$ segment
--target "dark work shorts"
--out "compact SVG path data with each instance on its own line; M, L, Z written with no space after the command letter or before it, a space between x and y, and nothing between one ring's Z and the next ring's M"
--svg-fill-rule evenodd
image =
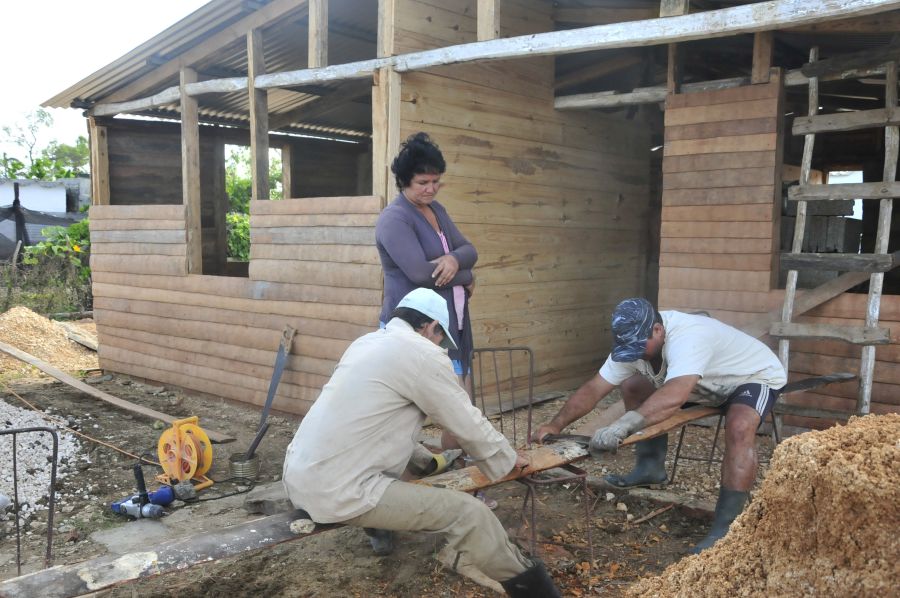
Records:
M730 405L736 403L747 405L756 410L762 421L772 409L780 393L780 389L773 389L766 384L754 383L748 383L740 386L729 396L724 405Z

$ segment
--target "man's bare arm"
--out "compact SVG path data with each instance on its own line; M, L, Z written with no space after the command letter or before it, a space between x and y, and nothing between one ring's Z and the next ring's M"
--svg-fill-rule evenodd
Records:
M568 425L587 414L606 396L616 387L597 374L581 386L566 402L554 418L548 423L543 425L533 434L532 439L539 441L547 434L556 434Z
M697 375L689 375L676 377L668 381L651 395L637 410L644 418L646 427L663 421L676 413L686 401L701 377Z

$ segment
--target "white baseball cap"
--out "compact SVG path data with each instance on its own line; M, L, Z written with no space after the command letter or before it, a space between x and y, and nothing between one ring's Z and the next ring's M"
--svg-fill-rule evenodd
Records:
M413 309L439 322L444 332L444 339L439 345L447 349L458 349L450 333L449 316L445 299L431 289L423 288L416 288L403 297L396 307L403 307Z

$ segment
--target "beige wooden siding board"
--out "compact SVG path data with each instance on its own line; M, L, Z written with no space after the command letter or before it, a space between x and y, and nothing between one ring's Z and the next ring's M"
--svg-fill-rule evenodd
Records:
M663 191L662 202L664 206L689 205L710 205L764 203L771 205L774 200L774 185L760 185L749 187L694 189L669 189Z
M769 151L738 151L725 153L670 156L664 157L662 168L664 173L710 171L749 168L775 167L776 157L774 153Z
M769 287L770 276L768 272L752 272L690 268L660 267L660 288L673 288L703 290L762 291L767 291Z
M185 260L179 256L157 255L108 255L94 253L90 259L90 265L92 272L106 271L179 276L187 275Z
M712 122L729 121L733 120L738 116L742 119L773 117L773 111L775 104L772 98L739 102L716 104L692 107L667 109L665 113L665 126L685 125Z
M93 281L129 286L147 287L204 294L216 294L233 297L278 301L319 302L338 305L381 306L382 299L380 290L338 288L325 285L318 285L253 281L246 278L210 276L179 277L144 275L125 273L101 273L93 275Z
M664 253L682 253L703 254L710 253L717 254L730 253L753 254L771 254L771 239L767 238L758 239L732 238L721 237L713 238L669 237L671 238L661 238L660 251Z
M773 260L770 255L762 254L739 254L735 253L718 255L681 253L661 253L659 260L660 266L684 267L693 268L739 270L768 272L772 270Z
M772 238L774 230L773 222L667 222L663 221L661 227L661 237L666 238L674 237L705 238L715 237L736 238L749 238L753 239L766 238Z
M666 142L664 149L664 156L671 156L705 154L714 154L744 151L775 151L779 139L775 133L764 133L766 134L717 137L705 139L694 139Z
M140 330L173 336L215 342L228 342L241 337L246 347L273 351L272 346L277 347L282 330L257 328L236 324L223 324L211 322L172 319L130 312L121 312L97 309L95 313L98 329L104 325ZM350 342L334 339L330 337L316 337L304 334L296 337L292 346L292 352L324 359L338 360Z
M381 209L381 198L377 196L362 196L358 197L330 197L287 199L276 201L250 201L250 215L303 215L348 214L378 214Z
M155 255L178 256L185 256L185 244L164 244L132 243L102 242L91 244L90 251L92 255L106 254L109 255Z
M684 221L692 222L701 221L763 221L772 222L773 207L761 204L738 205L724 206L704 206L700 207L690 206L665 206L662 210L662 219L667 222Z
M352 324L332 319L325 319L269 314L194 305L185 305L152 301L104 297L100 296L96 298L95 308L105 310L170 318L180 320L228 324L236 322L253 328L275 330L282 329L286 325L291 325L296 329L312 336L352 341L372 329L371 325Z
M250 220L251 229L301 227L371 227L375 225L376 216L372 214L317 214L315 215L251 215Z
M278 228L266 228L256 231L251 228L250 243L285 244L366 245L372 245L375 241L374 227L313 227L303 228L282 227Z
M665 143L681 140L699 139L769 133L777 132L777 121L769 116L750 119L739 119L728 121L671 126L665 128Z
M89 217L92 222L96 220L129 220L133 219L140 220L148 219L171 220L179 220L184 223L185 206L180 205L96 205L89 208Z
M277 301L231 297L213 294L208 294L109 284L96 282L93 287L94 298L126 299L230 310L259 314L270 314L274 316L312 318L318 320L328 320L371 327L376 324L378 313L374 307L364 306L326 304L321 302Z
M381 265L377 249L373 246L355 245L329 245L325 246L309 245L278 245L257 243L250 246L250 259L278 259L285 260L327 262Z
M280 260L270 260L258 259L250 262L250 279L278 282L298 283L351 288L359 288L380 290L383 285L381 266L319 262L292 262Z
M739 168L724 170L720 170L693 172L665 173L663 177L663 189L707 189L713 186L717 188L758 186L761 182L775 181L775 170L771 167L761 167L759 168Z
M186 244L186 234L184 230L168 230L164 231L152 230L99 230L91 232L91 240L93 244L107 242L115 242L156 244L175 243Z

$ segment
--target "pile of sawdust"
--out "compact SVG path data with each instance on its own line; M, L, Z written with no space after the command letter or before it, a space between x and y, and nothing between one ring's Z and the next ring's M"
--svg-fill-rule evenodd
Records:
M869 597L895 595L900 584L900 414L854 418L846 425L789 438L776 449L767 475L758 494L732 526L727 537L700 555L687 557L666 569L660 576L640 580L626 595L633 597L840 596Z
M72 371L97 368L98 362L96 353L68 339L65 329L47 318L37 314L25 307L17 306L0 315L0 341L13 346L64 371ZM38 371L6 353L0 352L0 377L8 378L20 374L33 374Z

